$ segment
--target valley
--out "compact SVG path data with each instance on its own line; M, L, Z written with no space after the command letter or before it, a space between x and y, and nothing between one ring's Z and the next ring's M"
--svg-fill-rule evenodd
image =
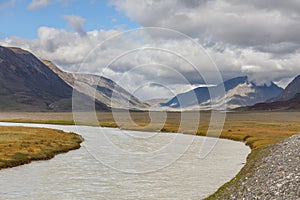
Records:
M284 1L169 0L149 0L145 1L125 0L82 1L64 0L1 0L0 5L0 112L0 199L14 200L55 199L116 199L125 200L182 199L229 200L278 199L291 200L300 199L300 61L300 1L290 0Z
M164 123L153 123L153 121L149 127L150 120L148 112L130 112L131 119L126 118L126 113L122 112L113 113L119 115L118 119L122 119L124 120L116 122L111 112L97 112L98 124L93 124L92 119L89 124L88 118L83 122L75 122L73 118L73 113L67 112L61 112L57 113L53 112L49 113L39 112L16 112L0 113L0 121L5 122L10 122L31 123L73 125L71 124L101 126L106 127L117 127L122 129L146 131L155 131L159 130L163 132L182 132L186 134L195 134L205 136L208 128L211 115L209 111L202 111L200 114L201 119L200 119L197 133L190 130L179 130L179 123L181 119L181 113L177 112L168 112L166 122ZM300 112L274 111L250 111L248 112L227 112L224 127L220 137L244 142L253 149L275 143L299 132L300 132ZM193 124L194 114L193 112L187 112L188 119L185 122L188 128L189 123ZM158 118L161 116L161 112L153 112L152 115ZM82 114L88 117L88 114Z
M300 125L299 76L289 83L284 90L272 82L270 85L258 85L248 80L248 77L238 77L230 79L216 86L206 87L200 87L177 95L169 100L165 99L155 99L143 102L110 79L101 76L83 73L72 73L63 71L50 61L46 60L40 60L29 52L18 48L12 48L0 47L0 82L3 86L0 92L0 122L7 122L48 124L71 125L81 125L109 127L125 130L167 133L179 133L202 136L217 137L242 142L251 148L246 164L237 176L218 190L211 198L226 194L226 188L236 187L240 181L244 180L246 174L253 175L252 166L260 161L263 156L268 156L272 146L300 132ZM2 163L2 168L11 167L31 162L32 160L51 159L55 154L79 148L81 141L77 136L72 137L75 142L68 146L56 141L67 141L53 137L53 132L50 139L47 134L43 134L45 129L37 130L47 142L40 145L40 137L36 135L24 138L24 134L31 134L34 129L15 127L6 131L4 136L16 134L22 129L22 136L8 141L1 139L3 148ZM222 121L222 117L210 124L212 113L218 113L223 116L225 121ZM221 91L224 89L224 96L215 95L216 99L211 99L210 92ZM214 126L222 128L220 133L207 133ZM68 137L67 133L62 137ZM40 146L46 144L47 147ZM196 116L200 116L199 120Z
M228 112L223 130L220 136L222 138L243 142L251 148L251 152L248 156L246 165L241 170L234 178L219 189L215 194L211 195L208 199L222 199L225 195L229 198L232 193L227 189L234 190L234 196L246 195L242 190L243 186L241 186L249 176L253 180L255 172L263 166L263 158L272 156L272 148L280 142L300 132L300 112L276 111L244 111L240 112ZM181 113L177 112L167 112L167 121L163 124L156 123L146 126L150 123L149 112L130 112L131 119L127 118L124 112L114 113L124 117L119 117L125 120L116 122L111 112L97 112L98 124L88 124L77 122L76 124L73 119L73 113L67 112L54 113L34 112L12 112L0 114L0 121L15 122L23 122L47 124L60 124L65 125L69 124L88 125L119 128L128 130L151 131L155 131L159 130L162 132L182 132L185 134L193 134L205 136L207 131L211 114L207 111L202 111L197 133L187 130L178 130ZM190 117L186 122L192 122L195 113L190 112ZM254 183L261 184L262 179L255 179ZM156 112L152 116L160 116L162 112ZM135 121L135 126L132 126L132 121ZM291 184L294 184L295 180L291 180ZM296 192L292 188L290 192ZM259 175L263 178L268 176ZM267 167L262 170L269 170ZM278 170L276 167L272 170ZM288 157L284 159L292 159Z

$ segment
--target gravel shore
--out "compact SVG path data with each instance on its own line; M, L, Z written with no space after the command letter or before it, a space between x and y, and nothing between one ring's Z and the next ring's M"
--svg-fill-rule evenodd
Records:
M255 199L260 200L270 199L275 200L300 200L300 134L291 137L283 141L260 150L256 159L254 159L252 163L248 163L245 169L246 174L240 174L235 183L227 187L211 199L238 199L251 200Z

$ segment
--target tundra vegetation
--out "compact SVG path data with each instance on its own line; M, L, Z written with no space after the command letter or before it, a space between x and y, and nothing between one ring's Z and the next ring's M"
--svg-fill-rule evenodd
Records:
M226 119L221 134L217 137L243 142L251 148L251 152L248 157L246 165L242 169L233 179L224 185L214 194L207 199L213 199L217 196L221 195L226 195L226 188L230 187L253 172L255 164L258 161L269 153L269 148L274 144L300 132L300 112L266 111L254 111L248 112L244 111L240 112L230 112L226 113ZM132 130L150 131L171 132L181 132L185 134L192 134L202 136L206 136L211 116L211 112L200 112L200 120L196 129L191 128L194 124L194 120L195 112L185 112L185 119L181 119L182 113L178 112L166 112L166 120L157 120L164 117L161 112L152 112L150 116L148 112L129 112L130 117L124 112L118 112L113 115L118 115L118 121L115 121L112 113L108 112L97 112L97 124L92 120L86 119L83 121L78 121L74 122L72 113L67 112L57 113L4 113L0 114L0 121L54 124L83 124L87 125L111 127ZM55 142L48 142L46 139L44 145L38 144L36 148L29 148L17 151L17 148L21 148L21 144L26 147L26 140L18 138L23 141L19 145L6 141L4 145L10 149L9 144L13 145L15 154L10 154L10 157L21 158L25 156L30 155L38 150L41 154L42 145L45 149L47 154L49 148L55 149L52 146L57 146ZM79 145L80 140L77 136L73 135L76 144ZM82 113L82 116L89 116L89 113ZM180 122L186 125L179 127ZM34 139L40 142L43 140L44 139ZM52 136L49 140L55 140ZM71 147L69 142L67 148ZM0 152L2 158L4 153ZM34 152L27 152L31 149Z
M0 169L5 168L13 167L24 164L29 163L34 160L45 160L53 158L57 154L62 153L79 148L82 141L82 138L78 135L74 133L68 133L58 130L49 129L41 128L17 127L0 127Z

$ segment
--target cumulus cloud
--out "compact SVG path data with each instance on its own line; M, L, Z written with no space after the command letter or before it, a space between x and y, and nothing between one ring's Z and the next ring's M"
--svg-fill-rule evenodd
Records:
M213 65L206 53L197 43L186 38L169 39L152 37L149 30L137 30L137 32L119 34L122 31L112 30L98 30L86 32L85 38L76 33L49 27L40 27L38 31L38 39L30 40L15 37L2 40L0 44L7 46L19 46L35 53L38 57L48 59L53 61L68 71L77 71L100 74L112 79L119 83L129 90L133 90L142 83L152 82L172 88L177 92L182 91L177 85L199 84L204 83L200 73L210 72ZM208 79L212 82L213 73ZM176 85L178 87L170 87Z
M282 43L296 43L299 47L300 39L299 35L300 27L300 5L299 1L293 0L282 1L278 0L257 1L229 0L186 1L180 0L145 1L125 0L112 0L111 2L118 10L122 11L134 20L138 22L143 26L161 26L175 29L194 37L199 38L203 41L209 41L218 42L245 47L253 47L265 45L270 45L265 51L277 51L278 47L277 44L282 47Z
M49 0L33 0L28 4L27 8L31 10L33 10L43 7L47 7L49 4Z
M136 93L143 99L147 98L151 96L156 97L165 90L165 95L176 94L200 84L217 84L219 80L214 80L218 69L225 80L234 77L244 75L248 75L250 79L258 84L266 84L272 81L278 81L282 78L292 77L299 72L298 64L299 53L290 54L289 57L278 57L274 58L271 54L248 48L240 48L227 46L225 49L215 45L203 49L197 42L181 36L174 37L173 32L162 30L164 37L158 36L158 30L154 29L149 29L123 33L119 30L97 30L86 32L85 38L77 33L49 27L40 27L38 30L38 39L29 40L15 37L0 41L0 44L7 46L19 46L35 53L38 57L51 60L67 71L93 73L105 76L114 80L131 92ZM161 93L157 93L153 92L155 88ZM219 67L213 69L214 63ZM165 86L159 88L157 85ZM143 90L139 89L143 85ZM166 37L169 33L170 37Z
M268 84L272 81L282 83L300 73L299 59L300 55L300 3L295 0L287 0L283 2L279 0L252 1L232 0L163 0L159 1L151 0L144 1L122 0L114 0L110 2L119 10L145 27L152 26L160 26L180 31L184 34L166 29L155 29L151 28L123 33L119 30L101 30L85 31L83 18L71 15L64 16L73 32L50 27L39 27L38 32L38 38L31 40L13 37L0 40L0 44L8 46L19 46L31 51L40 57L51 60L67 71L77 71L100 74L114 80L131 92L135 92L143 98L157 97L161 94L176 94L200 84L217 84L219 80L213 80L216 76L215 64L225 80L235 77L247 75L250 79L258 84Z
M141 1L127 0L111 0L111 4L131 18L139 23L143 26L155 26L171 28L182 32L196 39L202 44L216 61L224 74L232 75L241 73L245 74L258 83L262 84L288 76L300 73L300 65L294 60L299 56L300 48L300 2L296 0L289 0L285 1L277 0L268 0L264 1L256 0L252 1L234 0L204 0L198 1L190 0L186 1L182 0ZM228 65L232 65L232 69L228 69Z
M77 33L82 36L86 35L86 33L83 26L85 19L79 16L71 15L65 15L62 17L68 21L68 25L69 25L71 29Z

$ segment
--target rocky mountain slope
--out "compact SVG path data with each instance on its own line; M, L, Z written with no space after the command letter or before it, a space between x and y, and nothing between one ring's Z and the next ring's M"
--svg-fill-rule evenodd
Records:
M165 98L160 98L156 99L152 99L146 100L144 102L151 106L152 107L160 107L160 104L164 103L169 101L169 99Z
M249 110L300 110L300 76L297 76L286 88L280 95L264 103L255 104L255 105L244 108L244 109Z
M72 95L72 88L70 87L54 73L34 56L28 52L17 48L6 48L0 46L0 83L1 87L0 92L0 110L51 110L67 110L71 108L71 104L68 102Z
M293 98L298 94L300 94L300 75L296 77L285 89L280 95L273 99L272 100L273 102L278 101L285 101L289 100Z
M256 103L265 101L268 99L273 98L279 95L283 90L273 83L271 85L257 86L252 82L248 81L247 77L238 77L223 82L226 95L225 101L227 105L227 108L231 109L237 107L256 104ZM174 108L200 108L209 109L211 104L211 99L208 87L200 87L178 95L173 98L168 102L160 105L162 106L166 106ZM210 88L210 90L218 91L222 87L221 83L220 85ZM213 100L216 102L222 100L222 96L217 99Z
M284 101L279 101L264 103L259 103L252 106L246 107L246 110L250 111L253 110L300 110L300 94L297 94L294 98ZM240 108L243 109L245 108Z
M29 52L19 48L9 47L0 47L0 110L5 111L72 111L72 96L74 91L77 97L75 103L80 104L80 109L85 110L91 108L91 105L98 110L109 110L111 106L119 107L146 107L147 105L141 102L115 83L107 78L85 74L75 74L63 72L49 61L45 61L41 62L39 59Z
M122 108L130 108L135 109L133 108L140 109L147 108L148 106L147 104L142 102L117 84L113 81L109 79L104 77L91 74L71 73L62 71L55 65L51 61L43 60L41 61L46 65L52 70L71 87L80 92L100 102L104 103L107 107Z

